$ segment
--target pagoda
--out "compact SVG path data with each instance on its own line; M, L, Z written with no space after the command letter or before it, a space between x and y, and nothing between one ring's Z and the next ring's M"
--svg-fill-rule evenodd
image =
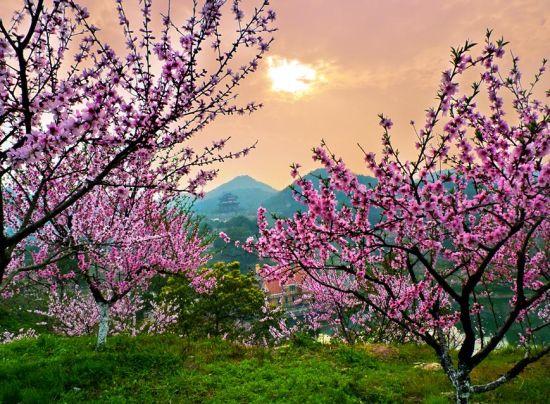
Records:
M221 213L234 213L239 212L240 208L237 196L229 192L224 194L219 198L218 203L218 211Z

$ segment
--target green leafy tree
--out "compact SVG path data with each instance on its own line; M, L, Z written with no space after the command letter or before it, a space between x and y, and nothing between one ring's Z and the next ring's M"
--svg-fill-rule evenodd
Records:
M217 262L211 268L205 269L216 280L216 284L208 294L200 294L194 291L188 280L182 277L171 277L163 288L160 295L160 299L178 304L181 310L176 328L177 333L188 336L225 336L232 339L244 339L258 329L254 324L262 315L262 309L265 300L265 296L253 274L243 274L240 270L240 264L236 262L229 263Z

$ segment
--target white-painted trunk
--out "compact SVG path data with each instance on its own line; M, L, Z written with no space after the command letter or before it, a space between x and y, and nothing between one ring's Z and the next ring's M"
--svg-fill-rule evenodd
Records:
M105 344L109 329L109 307L108 303L98 302L97 304L98 306L100 319L99 322L98 334L97 343L97 347L103 347Z

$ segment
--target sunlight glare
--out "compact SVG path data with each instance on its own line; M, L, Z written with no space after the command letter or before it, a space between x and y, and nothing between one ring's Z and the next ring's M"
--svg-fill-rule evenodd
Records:
M302 63L297 60L292 60L276 57L268 57L268 76L271 81L271 89L275 92L280 92L289 93L297 96L302 95L310 91L318 76L317 72L312 66Z

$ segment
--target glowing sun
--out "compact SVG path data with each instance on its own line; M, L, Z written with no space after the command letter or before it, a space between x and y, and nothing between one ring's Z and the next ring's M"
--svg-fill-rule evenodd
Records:
M318 74L315 68L310 65L302 63L297 60L291 60L279 57L268 57L268 76L271 81L271 89L276 92L288 93L297 96L303 95L311 90L313 85L318 78Z

